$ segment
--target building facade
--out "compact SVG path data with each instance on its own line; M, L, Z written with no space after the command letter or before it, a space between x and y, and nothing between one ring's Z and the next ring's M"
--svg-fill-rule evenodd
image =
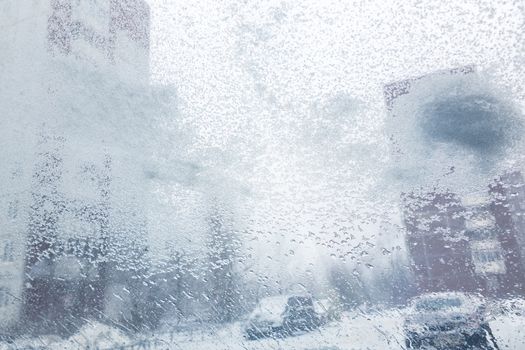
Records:
M139 250L143 250L146 220L142 205L145 188L140 185L143 170L125 145L112 140L111 128L143 116L135 114L137 109L125 99L127 95L145 93L149 80L149 6L142 0L48 0L35 2L8 0L1 3L0 20L6 30L0 41L0 71L5 83L0 88L0 113L5 117L2 123L2 158L4 162L0 175L3 185L0 203L0 266L0 333L10 334L22 322L37 332L69 327L79 320L111 310L116 319L125 312L112 306L126 287L115 275L116 265L122 271L126 246L119 253L115 247L126 243ZM127 130L119 130L124 139Z
M465 211L458 197L452 193L429 192L420 194L411 193L403 196L404 220L407 231L407 244L409 253L412 259L412 265L417 287L421 292L455 290L470 291L475 291L479 289L479 283L475 274L475 266L471 258L469 242L466 236L466 228Z
M0 330L8 330L15 326L21 315L24 278L25 251L26 241L20 237L26 238L27 234L28 213L24 205L29 201L29 192L23 187L17 185L16 177L18 176L18 169L11 167L7 172L9 177L14 185L9 192L4 192L0 197L0 269Z
M493 214L497 228L498 239L503 251L503 257L505 262L506 276L505 284L509 292L518 291L525 295L525 224L523 216L525 213L525 182L520 171L514 170L502 175L489 185L489 191L491 199L491 210Z
M502 176L489 186L489 191L471 194L461 198L451 193L441 193L431 192L420 195L411 194L403 195L403 205L404 221L407 232L407 244L417 285L420 292L443 291L462 291L478 293L492 296L525 295L525 267L522 254L525 232L521 226L521 211L525 201L520 192L524 183L519 171L514 171Z
M476 193L460 196L442 187L423 186L418 190L409 191L401 196L408 252L419 292L446 291L463 291L502 296L520 294L524 294L525 276L525 225L523 217L525 206L525 187L521 172L516 170L505 173L484 189ZM404 98L401 108L397 106L399 96L409 96L418 86L426 89L420 97L428 98L427 102L433 99L431 87L435 77L444 77L452 79L473 75L475 68L468 66L439 72L425 76L399 81L385 86L384 93L387 109L393 118L407 118L403 113L418 111L416 107L406 105L420 102ZM407 151L399 149L394 139L394 151L399 154Z
M481 290L490 295L500 295L505 293L507 270L505 266L504 252L499 239L499 231L490 207L490 201L488 197L488 192L471 194L462 198L462 203L465 208L466 234L469 243L471 259L474 266L474 272L478 279Z

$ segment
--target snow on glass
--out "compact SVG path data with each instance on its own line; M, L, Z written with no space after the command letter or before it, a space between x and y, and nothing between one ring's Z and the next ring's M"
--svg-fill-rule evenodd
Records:
M0 227L0 349L291 349L312 350L437 348L446 349L522 349L525 345L525 215L523 66L525 9L519 1L294 1L40 0L1 0L0 5Z

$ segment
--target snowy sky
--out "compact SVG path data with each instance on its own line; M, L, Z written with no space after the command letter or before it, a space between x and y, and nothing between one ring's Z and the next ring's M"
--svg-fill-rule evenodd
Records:
M370 202L370 196L377 187L388 161L388 143L385 137L385 113L382 90L385 83L442 69L474 63L517 99L524 95L518 83L522 76L522 12L517 2L468 0L454 1L428 0L319 1L315 0L290 1L218 0L195 1L181 0L150 0L152 8L152 64L153 82L176 85L180 105L181 121L196 133L195 152L204 163L219 169L226 175L248 185L253 194L250 221L261 231L272 232L271 237L257 238L267 243L288 241L277 249L290 257L288 264L304 265L304 260L316 261L320 245L330 248L339 256L341 243L336 232L349 232L376 237L380 226L372 217L377 214ZM299 255L294 248L302 241Z

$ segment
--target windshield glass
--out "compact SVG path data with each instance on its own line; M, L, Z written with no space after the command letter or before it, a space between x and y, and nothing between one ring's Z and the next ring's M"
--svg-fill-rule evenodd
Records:
M0 0L0 350L23 349L282 350L399 350L420 348L525 349L525 251L525 1L517 0ZM476 308L468 324L437 324L432 331L416 324L421 315L456 307L449 315Z

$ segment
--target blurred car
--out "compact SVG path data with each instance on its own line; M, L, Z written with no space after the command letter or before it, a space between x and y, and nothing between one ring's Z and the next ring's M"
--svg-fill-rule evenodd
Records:
M314 309L318 315L319 321L322 324L332 321L336 320L340 320L341 316L341 311L336 302L328 298L323 299L314 300Z
M404 324L406 347L410 349L417 349L426 346L432 346L439 349L463 349L471 347L478 349L492 349L497 348L495 341L485 316L485 307L480 296L456 292L447 292L445 293L433 293L425 294L415 298L411 303L408 315Z
M291 296L278 296L263 298L259 303L255 309L250 315L244 330L244 334L246 338L252 340L270 336L276 336L280 337L285 336L292 335L299 331L308 331L318 328L321 322L320 318L314 308L314 303L312 297L301 295L295 295Z

